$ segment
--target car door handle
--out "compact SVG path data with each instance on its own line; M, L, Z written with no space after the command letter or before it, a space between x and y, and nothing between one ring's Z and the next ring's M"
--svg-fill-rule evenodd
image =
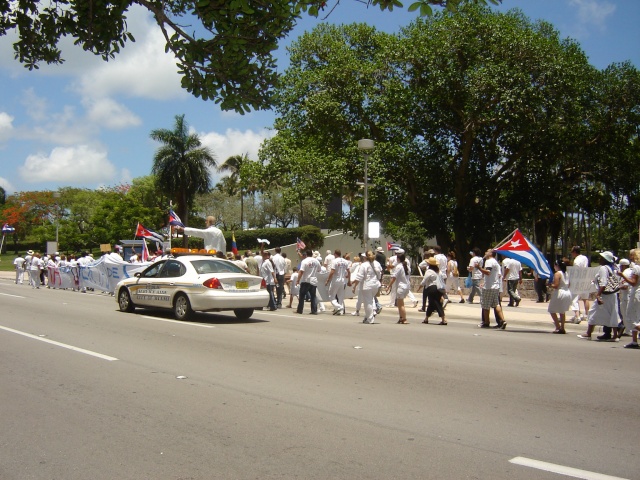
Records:
M176 284L172 282L173 283L168 284L171 286L175 286Z

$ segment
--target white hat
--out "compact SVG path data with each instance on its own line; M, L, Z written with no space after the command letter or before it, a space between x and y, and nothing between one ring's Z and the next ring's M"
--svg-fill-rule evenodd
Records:
M616 259L616 258L611 251L605 251L600 253L600 256L610 263L614 263Z
M29 255L33 255L34 253L34 251L32 250L28 250L27 253Z
M383 253L384 251L382 247L380 246L379 245L376 249L377 252L381 252Z
M626 265L626 266L630 265L630 261L628 259L624 258L619 260L619 265Z
M398 255L403 254L405 254L405 252L402 248L398 248L395 253Z

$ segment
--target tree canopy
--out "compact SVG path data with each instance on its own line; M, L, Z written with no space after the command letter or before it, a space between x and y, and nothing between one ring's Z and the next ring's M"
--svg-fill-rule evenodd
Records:
M276 60L273 55L280 41L289 34L302 14L317 16L324 12L328 13L338 6L339 0L329 6L325 0L167 0L135 0L91 2L72 0L51 3L28 0L0 1L0 37L13 33L17 38L13 45L16 59L30 69L38 68L39 63L59 64L64 61L59 45L60 40L65 37L73 38L76 45L108 61L116 56L127 43L136 41L127 28L127 12L136 4L150 11L166 40L166 50L174 55L182 77L182 87L197 97L214 100L225 110L235 110L242 113L255 109L262 109L271 107L274 87L278 79ZM425 15L431 14L431 5L443 6L453 10L461 3L498 3L502 0L417 0L408 7ZM357 3L390 11L403 6L399 0L365 0Z
M531 22L519 10L501 14L476 6L468 6L455 13L441 13L414 22L397 35L382 33L367 25L321 26L304 35L291 48L291 65L284 74L278 92L276 135L267 141L261 155L266 168L281 174L282 190L292 203L299 196L313 199L324 208L334 196L349 199L351 208L338 225L358 233L363 220L362 196L357 183L363 180L363 161L356 148L358 138L371 138L377 143L369 161L369 210L386 231L413 237L434 236L443 247L455 246L462 259L473 245L488 246L520 225L530 227L542 245L549 237L555 245L563 223L573 211L605 216L617 195L619 205L637 206L639 172L630 165L638 160L639 96L638 71L629 64L615 65L601 72L592 67L576 42L560 39L558 32L547 22Z

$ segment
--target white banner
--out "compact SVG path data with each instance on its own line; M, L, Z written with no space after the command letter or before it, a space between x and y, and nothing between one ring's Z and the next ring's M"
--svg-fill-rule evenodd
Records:
M576 295L578 294L595 292L597 290L593 282L594 279L600 267L590 267L586 268L582 267L567 267L567 271L569 279L569 288L572 294Z
M137 272L141 271L151 264L149 263L132 264L122 260L118 261L112 257L104 256L99 259L85 266L70 267L68 266L52 268L48 268L49 285L53 288L92 288L103 291L113 293L118 282L123 279L131 277Z

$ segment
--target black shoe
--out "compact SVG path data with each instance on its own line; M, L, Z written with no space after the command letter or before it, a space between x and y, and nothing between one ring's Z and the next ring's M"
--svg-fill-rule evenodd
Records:
M507 324L508 323L503 321L500 325L500 329L503 330L505 330L507 325Z
M508 304L507 307L514 307L514 305L512 304Z
M465 302L464 298L463 300L462 298L459 302L459 303L464 304Z
M516 300L515 304L516 308L517 306L518 308L521 301L521 299L517 299L519 300Z
M606 341L611 339L612 338L611 335L603 334L604 335L596 336L597 340L602 341Z

